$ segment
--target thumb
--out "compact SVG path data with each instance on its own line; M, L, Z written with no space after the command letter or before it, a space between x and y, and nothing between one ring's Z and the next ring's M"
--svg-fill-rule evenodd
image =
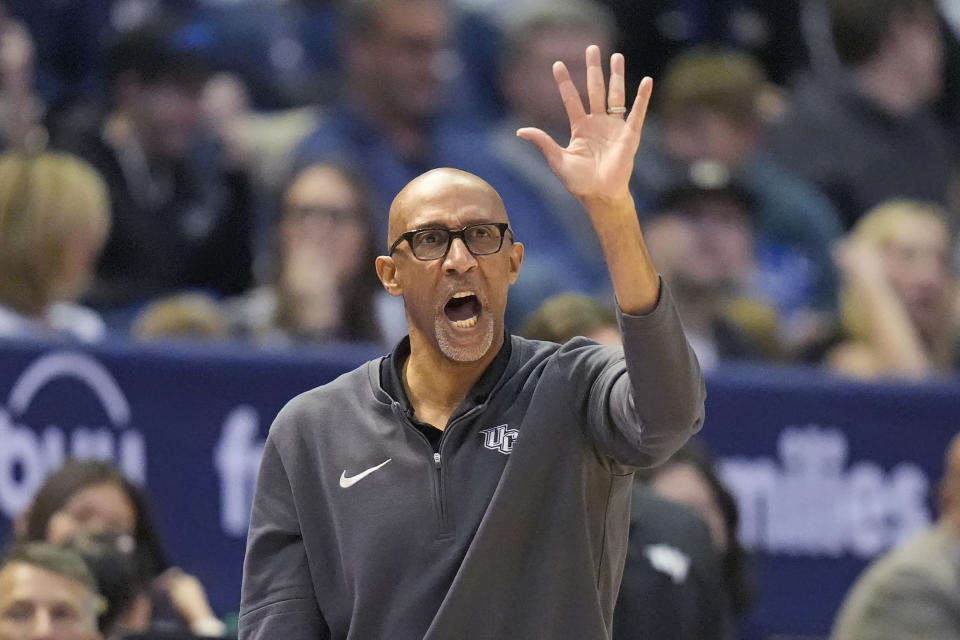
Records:
M525 127L517 130L516 135L521 138L530 142L537 146L549 164L553 166L555 161L557 160L562 152L562 148L545 132L540 129L531 127Z

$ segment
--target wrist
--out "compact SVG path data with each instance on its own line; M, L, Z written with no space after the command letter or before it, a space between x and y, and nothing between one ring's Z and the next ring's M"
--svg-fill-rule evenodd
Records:
M631 213L635 218L636 214L633 197L628 190L621 193L609 195L600 195L584 196L579 198L582 205L591 217L598 215L605 217L614 212L626 212Z

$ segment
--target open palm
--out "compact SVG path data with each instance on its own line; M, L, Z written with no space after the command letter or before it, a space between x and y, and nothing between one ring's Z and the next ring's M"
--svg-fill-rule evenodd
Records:
M553 171L572 194L582 200L599 199L615 199L629 195L628 185L652 88L652 81L646 77L641 83L632 108L626 119L620 114L608 113L606 109L625 106L624 73L624 60L621 54L612 55L609 95L605 88L599 48L591 45L586 51L587 85L590 113L586 113L578 90L571 80L568 70L562 62L554 63L553 72L571 125L571 140L566 148L561 147L544 131L534 128L521 128L516 135L537 145Z

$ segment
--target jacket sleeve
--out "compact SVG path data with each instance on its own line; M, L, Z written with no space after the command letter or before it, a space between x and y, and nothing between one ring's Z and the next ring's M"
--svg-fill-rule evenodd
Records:
M590 396L590 422L596 447L599 452L625 465L633 467L649 467L662 463L702 427L704 417L705 385L697 359L687 341L668 286L661 281L660 297L655 308L643 317L617 313L623 341L624 361L606 366L593 384Z
M289 478L271 431L264 448L252 509L243 574L239 623L239 640L328 640L331 636L317 604Z

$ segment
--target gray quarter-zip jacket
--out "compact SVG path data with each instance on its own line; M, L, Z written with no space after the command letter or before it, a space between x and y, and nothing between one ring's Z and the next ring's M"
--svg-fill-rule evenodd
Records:
M580 337L562 345L511 337L509 362L484 401L454 415L443 434L438 454L380 382L380 360L374 361L293 399L278 415L268 434L253 504L244 571L239 628L241 640L566 640L602 640L610 637L613 610L625 559L633 469L663 462L702 426L705 392L698 364L686 341L668 288L663 284L657 308L643 316L620 316L625 348L603 347Z

